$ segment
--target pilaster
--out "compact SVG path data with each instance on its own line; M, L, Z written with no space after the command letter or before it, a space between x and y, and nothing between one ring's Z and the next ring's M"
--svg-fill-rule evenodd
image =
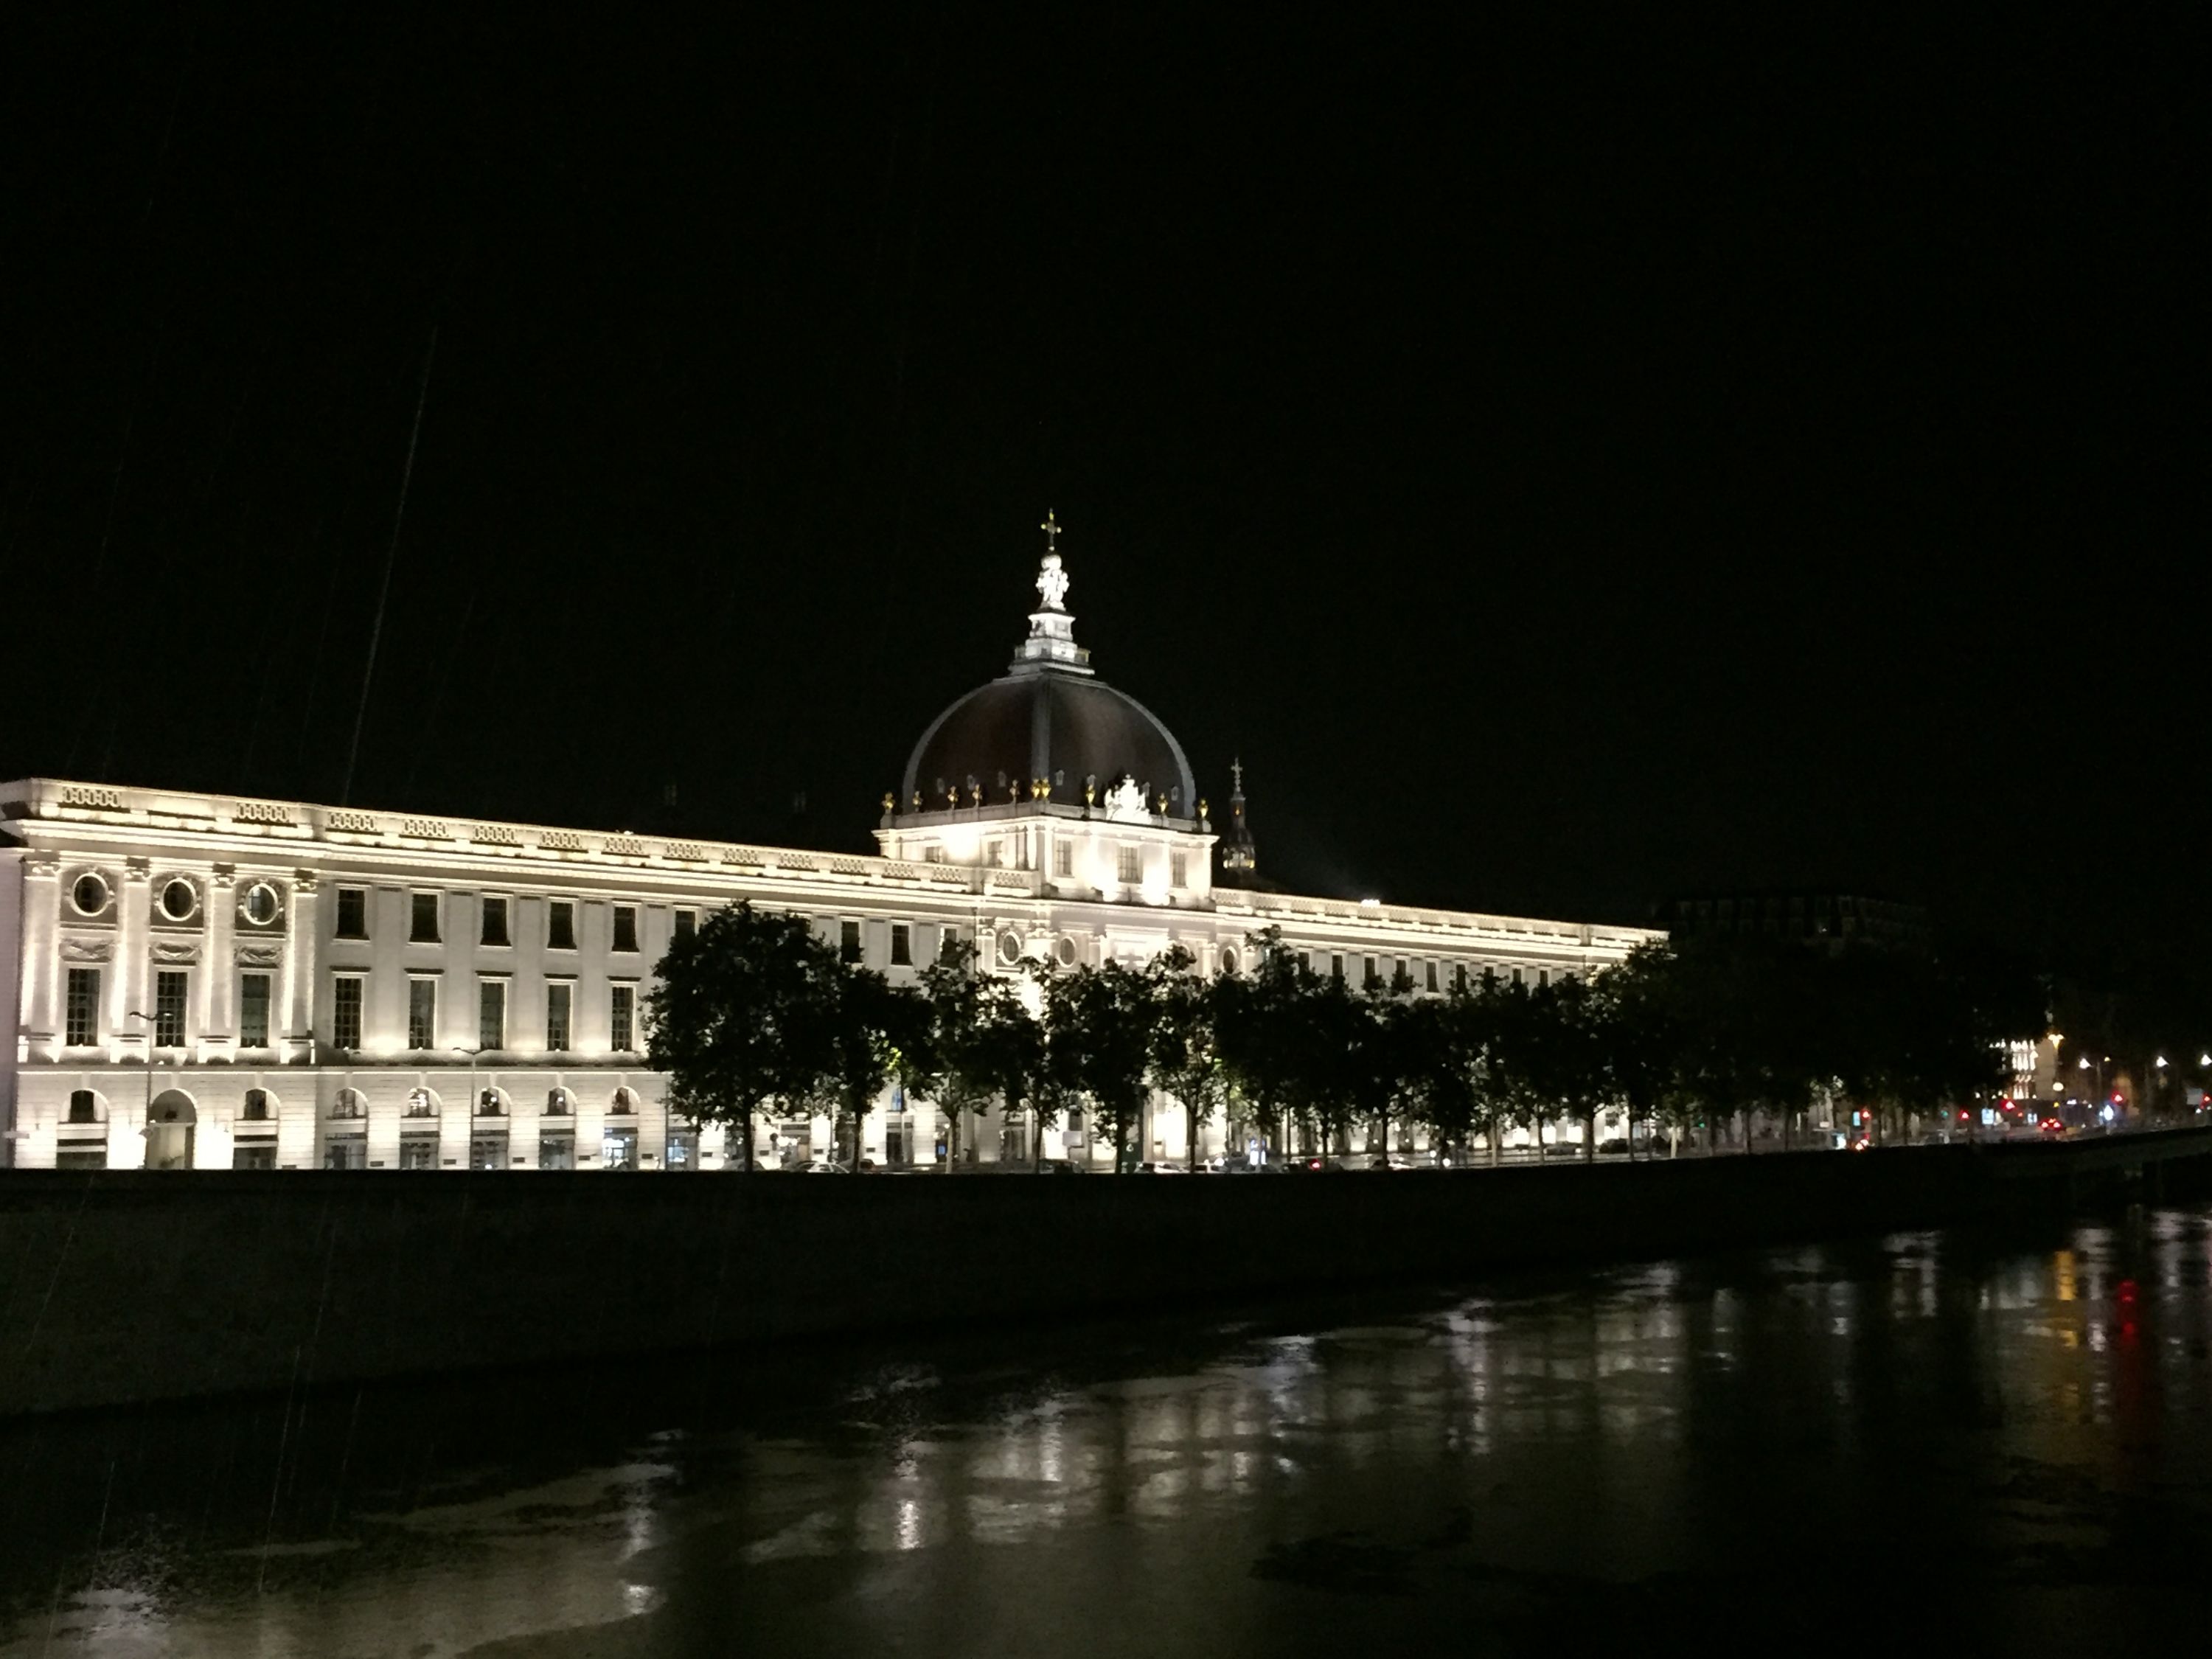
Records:
M320 882L313 872L295 871L287 911L283 979L283 1006L281 1053L285 1063L306 1063L313 1057L314 998L319 964L319 925Z
M23 1042L33 1055L50 1060L58 1056L62 1036L58 994L60 858L51 853L35 852L27 854L23 863L21 984L19 1005Z
M118 916L116 962L111 995L110 1031L118 1058L149 1060L153 1026L149 970L150 868L149 860L142 857L125 860L122 888L117 895Z
M236 1052L235 999L238 974L235 958L235 869L228 865L216 865L210 876L204 908L202 995L200 1051L203 1060L231 1061Z

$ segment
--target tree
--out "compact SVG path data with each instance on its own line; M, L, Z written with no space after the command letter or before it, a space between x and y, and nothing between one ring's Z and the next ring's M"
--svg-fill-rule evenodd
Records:
M1224 976L1218 991L1215 1012L1216 1039L1234 1089L1255 1107L1270 1145L1279 1145L1282 1123L1305 1098L1306 1012L1321 983L1298 957L1284 947L1279 929L1272 927L1250 937L1256 966L1249 976Z
M1370 1110L1371 1139L1388 1158L1391 1121L1425 1119L1443 1079L1454 1074L1447 1048L1444 1003L1412 999L1410 981L1389 1000L1374 1004L1367 1040L1370 1062L1365 1068L1372 1091Z
M1152 1082L1180 1102L1186 1114L1188 1164L1194 1173L1198 1166L1200 1132L1205 1123L1225 1109L1231 1092L1231 1075L1221 1052L1217 1024L1224 978L1206 979L1194 974L1195 960L1187 950L1177 945L1152 963L1155 1009L1150 1060Z
M827 1096L836 1113L837 1141L852 1165L859 1162L858 1124L889 1081L895 1078L908 1097L930 1092L939 1064L931 1025L931 1011L926 1000L912 988L891 986L882 974L849 963L840 963L836 1022L836 1060Z
M800 915L756 909L747 901L708 915L693 934L676 938L659 966L659 982L646 1000L648 1062L669 1075L668 1106L698 1121L744 1126L742 1168L750 1173L757 1161L754 1125L758 1110L770 1100L804 1101L816 1097L840 1069L840 961Z
M950 1163L959 1160L962 1123L968 1114L986 1110L997 1091L999 1079L988 1064L978 1039L985 1022L986 1002L1000 981L978 972L978 953L973 942L951 943L921 975L922 995L928 1011L932 1048L939 1060L936 1073L938 1099L945 1109L949 1126L947 1152Z
M1111 961L1099 965L1083 964L1048 981L1044 993L1048 1058L1053 1076L1065 1088L1088 1098L1096 1118L1110 1132L1115 1144L1116 1172L1126 1170L1128 1132L1141 1121L1155 1010L1151 975Z
M1670 1001L1672 952L1667 943L1654 941L1638 945L1623 961L1600 971L1591 981L1590 1031L1609 1097L1620 1103L1627 1115L1632 1152L1638 1123L1646 1124L1647 1153L1652 1131L1675 1079L1676 1038Z

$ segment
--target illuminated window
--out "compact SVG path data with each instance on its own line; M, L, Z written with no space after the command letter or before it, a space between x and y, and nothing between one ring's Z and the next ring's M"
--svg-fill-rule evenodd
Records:
M553 900L548 904L548 948L560 950L575 950L574 906L572 901Z
M417 976L408 981L409 997L407 1046L411 1049L424 1050L435 1047L436 981Z
M271 975L265 973L242 973L240 983L240 1044L246 1048L264 1048L270 1045L270 1015L272 986Z
M505 946L510 944L509 924L509 900L502 896L486 896L483 900L480 944L489 946Z
M1070 878L1073 872L1073 843L1066 840L1055 841L1054 850L1054 873L1058 878Z
M610 990L610 1038L611 1049L620 1054L635 1051L635 988L629 985L615 985Z
M366 939L368 936L367 916L367 892L365 889L343 887L338 890L336 923L336 938L349 939Z
M332 1040L334 1046L343 1049L356 1049L361 1046L364 981L360 976L339 976L334 983Z
M1117 868L1117 878L1121 884L1131 884L1139 883L1142 878L1142 849L1138 846L1124 845L1118 848Z
M1188 886L1188 873L1187 854L1180 849L1172 853L1170 860L1170 886L1179 890Z
M439 894L417 892L411 896L410 942L436 943L440 941Z
M64 1043L71 1047L92 1046L97 1040L97 1017L100 976L100 969L73 968L67 970Z
M479 1048L485 1051L501 1051L506 1048L507 982L499 979L484 979L480 981L479 1000Z
M546 1047L549 1051L562 1052L570 1048L573 986L566 982L550 982L547 987L546 1024Z
M911 938L911 928L908 923L892 923L890 937L890 963L895 965L912 965Z
M637 935L637 911L635 906L616 905L612 912L612 950L620 952L636 952L639 948Z
M164 1048L182 1047L185 1041L188 974L181 970L161 970L155 975L155 1045Z

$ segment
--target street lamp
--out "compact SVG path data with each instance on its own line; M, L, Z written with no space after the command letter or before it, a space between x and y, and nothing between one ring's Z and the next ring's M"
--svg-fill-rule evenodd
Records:
M473 1158L474 1137L473 1123L479 1107L476 1088L477 1060L482 1048L467 1048L454 1046L450 1052L467 1055L469 1063L468 1114L467 1124L470 1149L469 1157Z

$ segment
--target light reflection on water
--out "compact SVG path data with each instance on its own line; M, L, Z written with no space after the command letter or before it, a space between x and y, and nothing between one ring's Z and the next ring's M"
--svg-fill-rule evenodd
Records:
M1861 1548L1941 1553L1923 1634L2053 1652L2083 1627L2107 1637L2205 1606L2196 1564L2212 1548L2212 1215L2174 1210L2008 1241L1936 1233L1499 1285L1458 1298L1412 1297L1317 1320L1030 1334L1014 1345L937 1343L929 1361L838 1358L764 1377L732 1361L696 1362L664 1375L511 1379L256 1413L153 1413L125 1423L9 1431L0 1474L45 1498L9 1522L38 1528L0 1569L0 1654L442 1656L676 1652L1334 1653L1350 1640L1515 1652L1565 1640L1797 1633L1812 1643L1894 1613L1855 1593ZM520 1393L536 1413L501 1437Z

